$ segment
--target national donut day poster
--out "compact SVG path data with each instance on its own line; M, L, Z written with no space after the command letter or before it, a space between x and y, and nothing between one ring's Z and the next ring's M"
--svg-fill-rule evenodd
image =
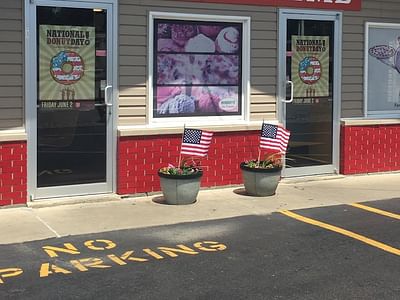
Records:
M95 27L70 26L50 25L39 25L39 101L57 101L60 103L70 103L81 100L94 100L95 96ZM54 106L52 103L52 108L59 108L59 105Z
M299 98L303 98L324 97L329 96L329 36L292 36L292 66L291 64L292 79L294 86L294 97Z

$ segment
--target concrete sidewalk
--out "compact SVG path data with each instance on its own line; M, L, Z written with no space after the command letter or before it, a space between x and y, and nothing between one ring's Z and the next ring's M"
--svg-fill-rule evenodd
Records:
M158 203L162 195L122 199L116 195L108 196L97 196L63 199L55 199L29 203L28 207L0 209L0 244L15 243L63 236L94 233L151 226L206 220L226 218L238 216L268 214L283 209L298 209L395 198L400 198L400 173L387 173L370 175L344 176L308 177L282 180L275 196L258 198L245 195L243 187L237 187L203 190L199 193L198 200L195 204L183 206L172 206Z

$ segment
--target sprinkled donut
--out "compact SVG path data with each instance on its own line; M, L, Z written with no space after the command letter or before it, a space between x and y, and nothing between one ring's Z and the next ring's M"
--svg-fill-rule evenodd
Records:
M321 65L320 61L316 58L311 56L312 57L305 57L299 64L299 75L302 81L306 84L315 84L321 77Z
M59 83L64 85L68 85L73 84L77 82L83 77L84 73L84 65L83 60L79 54L72 51L65 50L60 52L51 59L50 70L51 75L55 81Z

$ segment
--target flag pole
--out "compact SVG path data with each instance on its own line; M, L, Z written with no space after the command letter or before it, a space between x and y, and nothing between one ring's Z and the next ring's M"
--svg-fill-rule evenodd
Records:
M178 168L182 167L181 166L182 154L181 155L182 146L184 138L185 126L185 122L184 125L183 130L184 128L182 135L180 148L179 155Z
M258 156L257 165L261 164L260 163L261 155L261 149L260 145L261 145L261 137L259 137L260 141L260 143L258 150L259 150L258 153L259 151ZM262 134L262 133L264 122L264 118L263 117L261 132L261 136Z

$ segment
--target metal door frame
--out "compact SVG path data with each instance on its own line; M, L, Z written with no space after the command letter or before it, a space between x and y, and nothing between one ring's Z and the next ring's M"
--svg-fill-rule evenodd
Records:
M334 62L333 66L334 70L333 87L333 115L332 158L332 164L328 165L290 168L284 168L283 172L283 176L288 177L339 173L340 137L341 81L342 41L342 13L333 11L305 10L285 9L279 9L279 19L278 68L278 95L277 99L278 105L278 118L280 122L286 126L286 105L281 100L286 98L286 53L287 31L287 19L304 20L334 21Z
M75 0L71 1L53 0L25 0L25 97L26 129L28 134L27 181L28 193L30 200L68 196L72 196L105 193L110 193L116 191L116 176L117 120L117 97L118 93L117 78L117 30L118 26L117 19L118 5L117 0ZM107 138L106 143L106 182L99 183L38 188L37 183L37 86L37 49L36 10L38 6L50 6L72 8L86 8L91 9L98 8L107 10L107 85L112 85L111 97L110 102L114 105L107 108L111 114L107 122L106 129Z

